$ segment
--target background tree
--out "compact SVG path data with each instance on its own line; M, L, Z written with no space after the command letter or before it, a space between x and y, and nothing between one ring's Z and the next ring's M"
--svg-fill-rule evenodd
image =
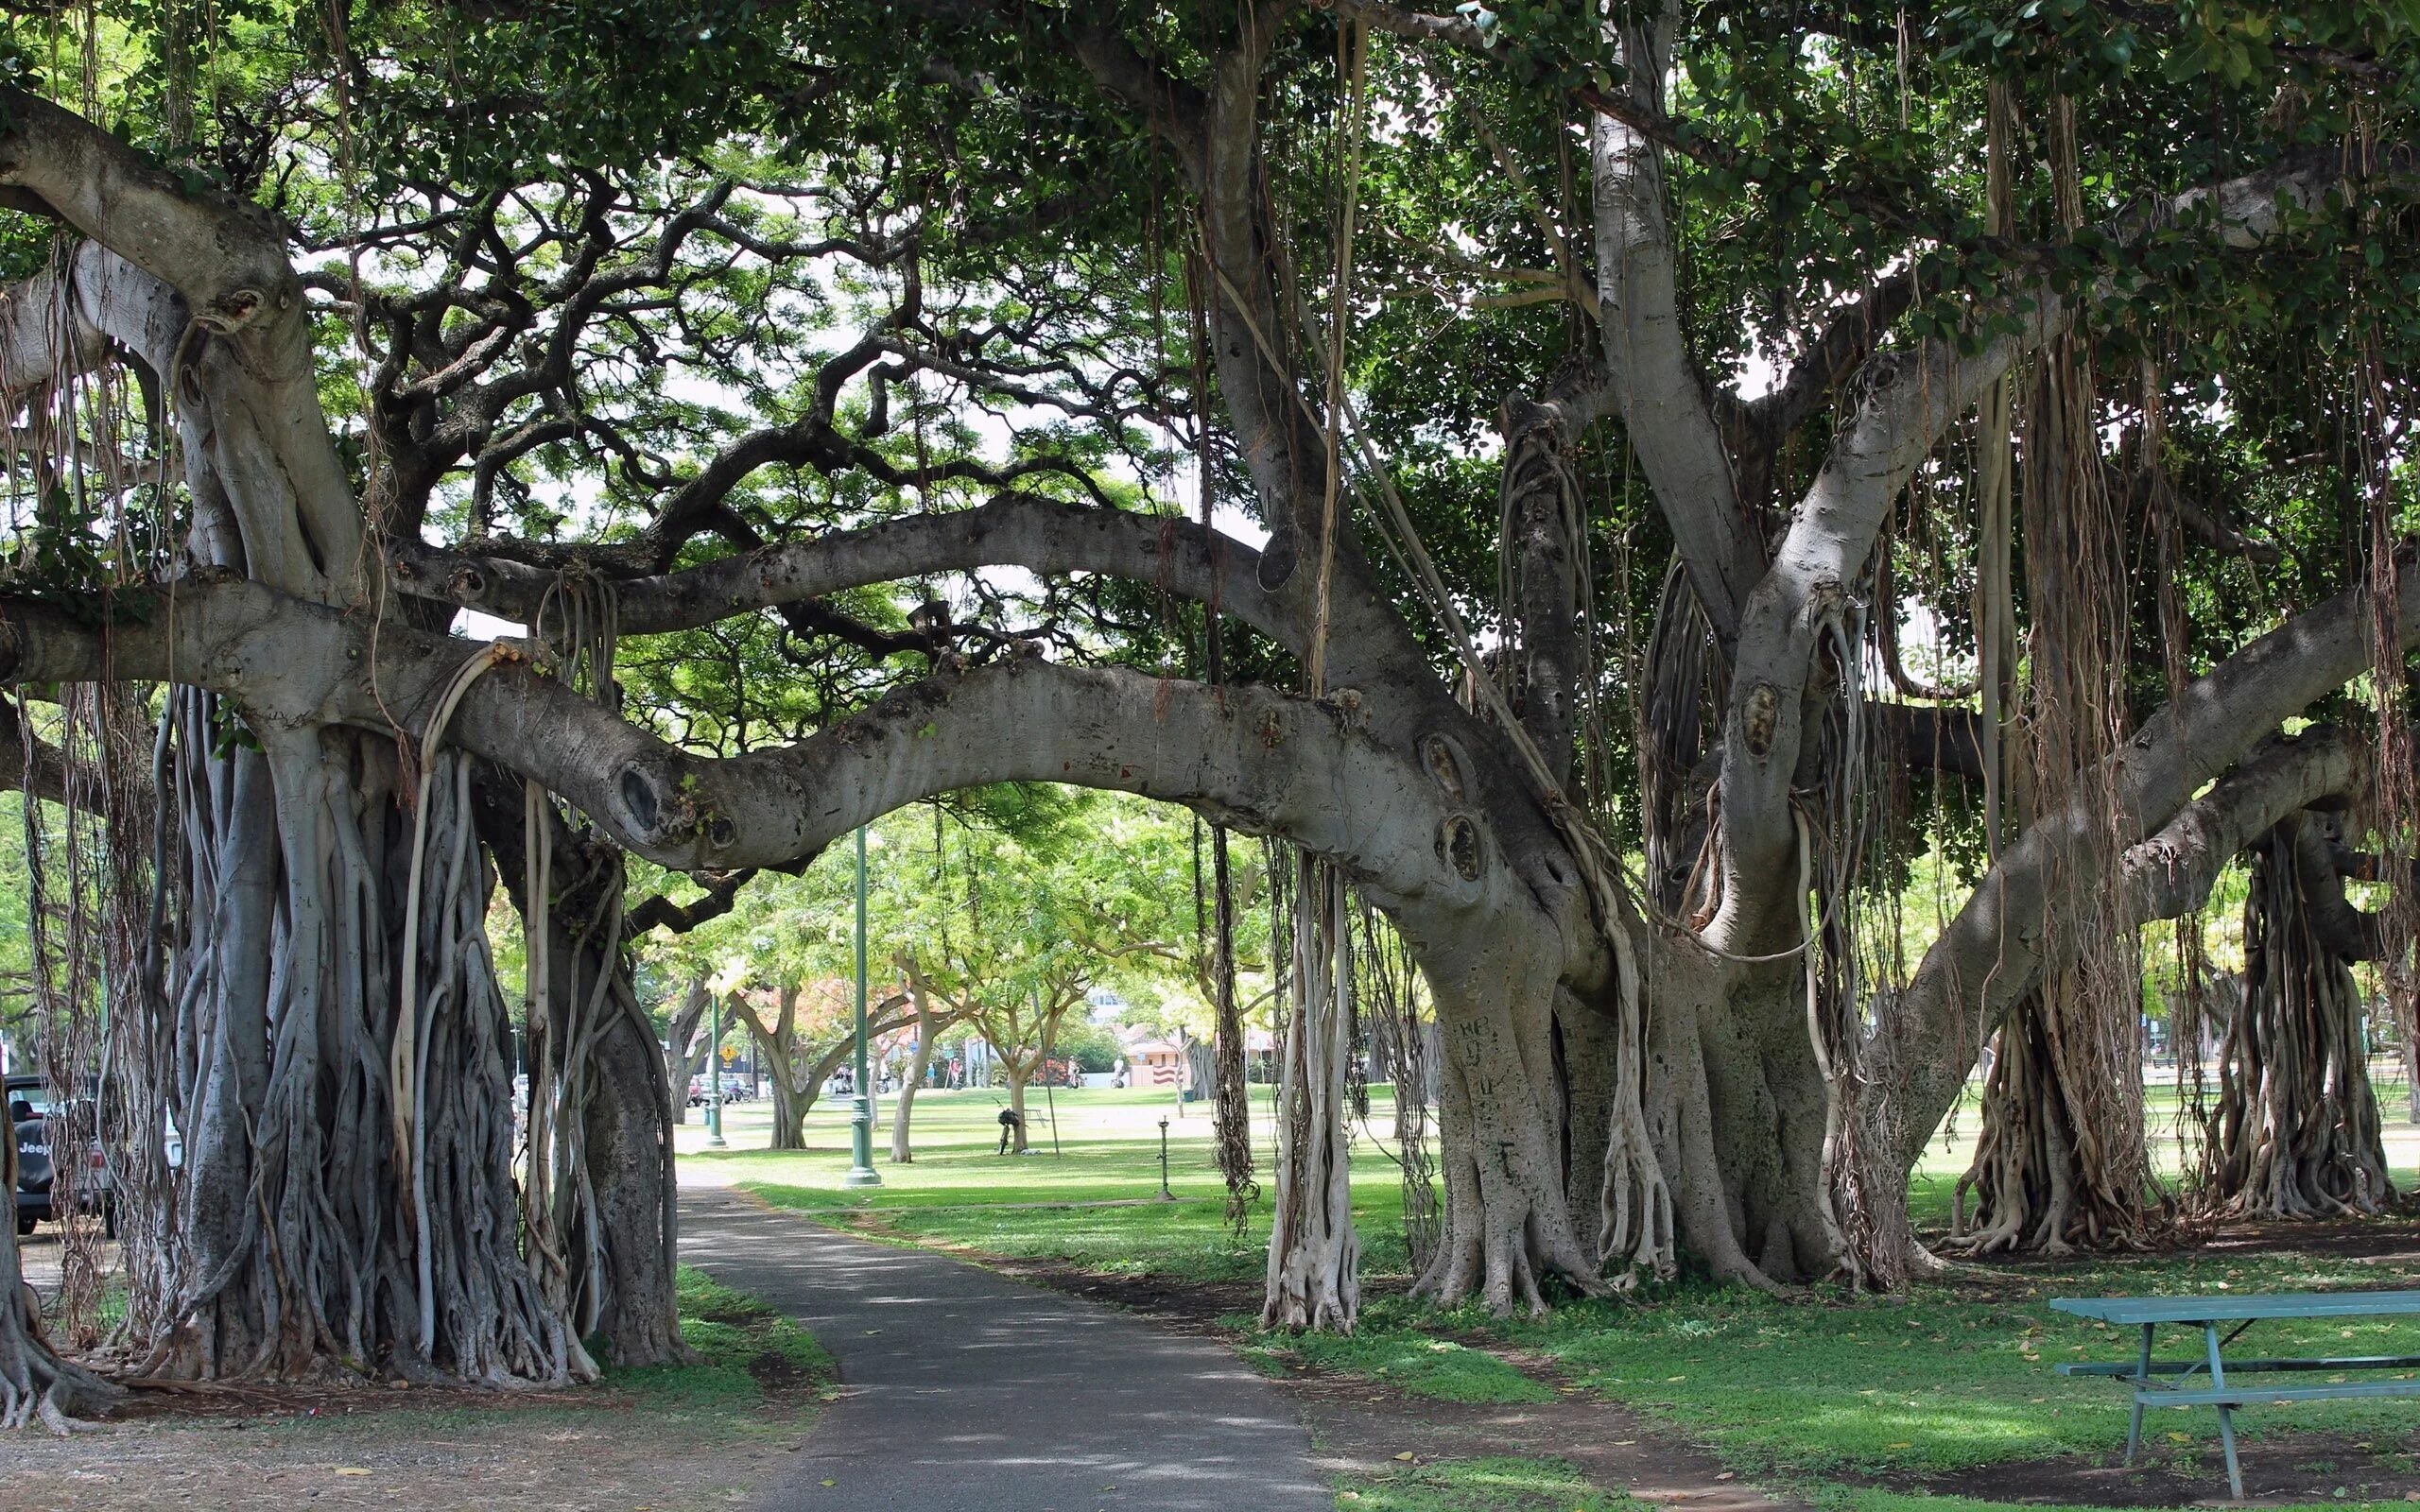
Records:
M719 1048L701 1025L707 1022L714 998L703 976L692 975L668 1019L665 1049L667 1081L674 1093L673 1122L685 1124L688 1104L687 1091L692 1080Z
M805 1149L804 1120L833 1077L854 1063L856 1026L853 983L827 978L735 991L728 1001L731 1017L745 1027L756 1045L758 1062L767 1067L774 1092L769 1149ZM868 1004L868 1036L888 1036L915 1022L912 1001L908 993L894 992Z

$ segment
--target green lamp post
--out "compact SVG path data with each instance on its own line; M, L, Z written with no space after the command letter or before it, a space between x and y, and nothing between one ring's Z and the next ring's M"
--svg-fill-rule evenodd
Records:
M855 1091L852 1124L853 1164L843 1178L845 1188L879 1186L883 1179L871 1163L873 1111L868 1057L867 837L864 826L858 826L856 835L856 931L855 953L856 997Z
M718 993L711 996L712 1027L707 1058L710 1070L709 1098L707 1108L708 1139L705 1143L707 1148L718 1149L727 1147L722 1122L722 1095L720 1050L722 1034L720 1016L720 997Z

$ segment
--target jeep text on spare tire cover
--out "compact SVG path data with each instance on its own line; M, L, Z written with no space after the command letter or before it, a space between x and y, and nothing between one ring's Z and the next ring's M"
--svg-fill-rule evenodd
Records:
M35 1119L17 1123L14 1126L18 1159L19 1189L27 1192L46 1191L52 1183L53 1171L45 1120Z

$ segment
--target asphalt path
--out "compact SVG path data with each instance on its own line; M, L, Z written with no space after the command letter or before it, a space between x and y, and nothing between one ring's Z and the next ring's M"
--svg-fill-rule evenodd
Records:
M683 1192L683 1260L796 1318L838 1358L842 1390L762 1506L772 1512L1330 1512L1336 1503L1311 1464L1308 1435L1283 1395L1214 1341L1166 1333L1127 1313L1029 1286L943 1256L854 1239L725 1190L692 1188Z

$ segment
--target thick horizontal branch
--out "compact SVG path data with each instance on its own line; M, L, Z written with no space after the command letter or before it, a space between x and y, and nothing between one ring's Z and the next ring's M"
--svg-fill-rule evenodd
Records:
M757 550L672 573L618 579L613 583L620 633L648 634L695 627L752 610L805 603L841 591L947 572L1014 566L1046 576L1089 572L1154 584L1182 598L1213 603L1283 644L1299 649L1303 637L1291 615L1257 585L1257 551L1184 520L1007 494L970 510L919 514ZM555 573L490 557L410 543L394 551L393 578L402 590L527 624L560 576Z
M2149 918L2182 911L2207 890L2209 874L2267 824L2352 786L2362 760L2341 732L2320 732L2276 742L2249 762L2246 754L2284 723L2372 666L2375 622L2365 589L2342 593L2259 638L2185 688L2061 808L2041 816L2005 851L1927 952L1905 993L1894 1058L1904 1076L1894 1092L1907 1128L1929 1131L1947 1109L1991 1027L2079 944L2076 924L2100 899ZM2398 553L2400 596L2394 614L2394 642L2407 654L2420 640L2420 564L2408 547Z
M2175 919L2199 906L2228 862L2278 822L2297 811L2355 791L2369 781L2370 754L2367 743L2349 730L2323 726L2295 736L2280 736L2263 745L2204 794L2185 806L2160 832L2128 850L2121 863L2130 910L2137 920Z
M301 290L286 258L284 233L267 211L242 202L189 196L177 180L91 122L19 88L0 89L0 184L28 193L78 231L183 294L200 324L228 333L297 309Z
M1980 746L1981 716L1972 710L1936 705L1868 701L1865 713L1881 736L1885 750L1908 764L1980 782L1983 768Z
M626 849L680 871L722 871L804 862L849 830L924 797L1004 782L1050 782L1129 792L1178 803L1245 833L1279 835L1340 863L1387 904L1472 913L1490 897L1519 902L1524 887L1492 835L1415 765L1363 733L1355 694L1318 703L1253 685L1219 689L1118 669L1077 669L1028 659L937 676L795 745L714 759L681 750L565 688L531 662L524 643L478 644L350 617L244 579L188 581L104 633L55 604L0 597L0 683L113 678L181 681L230 694L257 727L338 723L414 733L472 660L484 660L445 730L446 740L540 782L587 814Z

